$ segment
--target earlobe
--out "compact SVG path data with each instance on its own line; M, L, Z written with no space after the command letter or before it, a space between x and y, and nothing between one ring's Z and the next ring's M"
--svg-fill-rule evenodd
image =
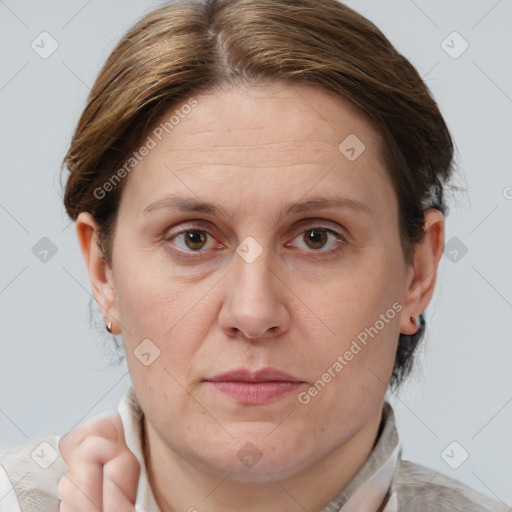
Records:
M417 246L414 257L413 270L408 281L408 288L404 301L404 306L401 319L401 333L411 335L417 333L420 325L414 321L427 307L432 297L435 287L438 265L444 250L444 216L442 212L436 209L430 209L425 212L424 228L426 233L422 243Z
M116 323L114 320L117 316L116 308L117 306L113 283L113 276L112 271L105 260L97 242L98 238L98 226L91 214L87 212L81 212L76 219L76 231L81 251L85 262L94 296L105 319L105 324L108 325L112 322L111 332L116 333L114 332Z

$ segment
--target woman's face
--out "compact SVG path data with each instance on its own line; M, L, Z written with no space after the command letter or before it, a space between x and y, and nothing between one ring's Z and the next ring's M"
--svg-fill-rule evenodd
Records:
M233 478L262 480L288 476L313 465L348 442L372 420L378 417L392 371L400 332L412 333L417 330L408 318L423 311L413 286L414 268L405 266L399 238L397 201L381 157L379 135L354 106L311 86L266 85L261 87L220 89L188 99L189 108L173 107L145 140L147 150L129 174L121 200L113 248L111 283L114 291L100 299L123 338L135 392L146 415L149 440L163 453L173 454L199 468L224 475L231 470Z

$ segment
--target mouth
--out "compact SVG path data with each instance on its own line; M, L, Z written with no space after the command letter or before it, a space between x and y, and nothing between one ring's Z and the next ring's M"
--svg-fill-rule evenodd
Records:
M206 379L206 382L216 390L229 396L240 403L256 405L273 402L296 390L305 383L300 379L280 370L273 368L265 368L260 370L254 371L242 368L234 370Z

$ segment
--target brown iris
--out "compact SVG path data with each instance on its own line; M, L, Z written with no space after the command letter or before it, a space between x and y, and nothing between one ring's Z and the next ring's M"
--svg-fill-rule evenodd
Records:
M306 231L304 235L304 239L309 246L310 242L316 246L311 248L319 248L324 246L327 241L327 235L326 231L322 229L318 229L314 228Z
M205 231L197 230L190 231L184 231L185 242L187 246L191 249L195 249L196 250L202 248L201 244L206 243L207 235Z

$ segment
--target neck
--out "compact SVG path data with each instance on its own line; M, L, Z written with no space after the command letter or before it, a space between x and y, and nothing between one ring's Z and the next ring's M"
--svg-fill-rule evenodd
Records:
M150 485L161 512L176 512L180 511L197 512L222 512L243 510L249 512L283 512L301 512L308 511L321 512L333 498L341 492L359 471L370 454L378 436L381 419L381 409L352 438L312 466L303 471L283 480L273 480L265 482L244 482L231 479L228 474L224 476L215 475L204 471L191 464L166 446L157 434L150 428L144 418L143 451Z

